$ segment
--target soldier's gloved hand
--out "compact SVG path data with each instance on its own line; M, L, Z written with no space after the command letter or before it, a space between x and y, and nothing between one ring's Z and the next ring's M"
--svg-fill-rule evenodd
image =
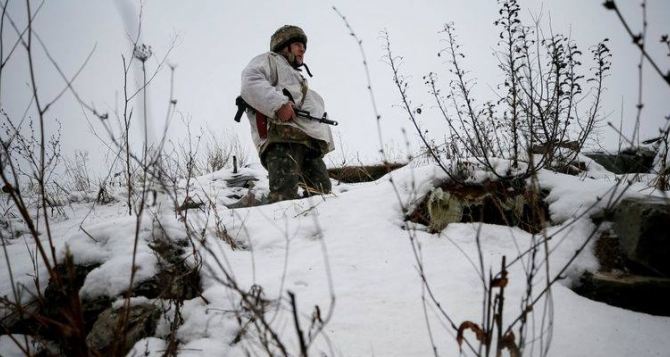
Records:
M287 122L293 120L295 117L295 113L293 109L293 105L291 102L287 102L278 109L276 113L276 118L280 120L282 122Z

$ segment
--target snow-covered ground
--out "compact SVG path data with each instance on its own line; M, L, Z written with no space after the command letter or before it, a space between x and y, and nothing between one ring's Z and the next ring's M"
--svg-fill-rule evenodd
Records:
M332 308L332 316L309 350L314 356L433 356L433 343L439 356L459 356L454 330L429 298L418 272L421 266L433 296L456 326L467 320L480 322L482 311L482 283L478 273L477 236L481 245L485 274L498 272L503 255L510 261L533 243L533 235L517 228L485 224L451 224L439 234L429 234L425 228L404 220L403 206L410 206L446 177L436 166L428 164L407 166L371 183L334 184L333 194L248 208L228 209L231 193L241 193L240 189L227 187L225 179L233 177L227 170L196 178L192 197L210 197L216 204L217 220L206 208L189 210L188 217L192 227L207 228L205 241L196 247L203 260L202 279L203 296L185 302L182 312L184 321L178 331L181 356L226 356L265 355L251 328L239 343L232 343L241 328L233 312L239 310L240 296L222 283L225 271L233 276L241 290L248 291L254 284L262 287L263 297L270 301L265 315L292 355L300 354L287 291L295 293L302 329L307 332L317 304L324 320ZM551 356L668 356L670 352L670 319L630 311L582 298L567 287L586 270L595 271L599 265L588 246L552 288L549 300L541 299L529 323L528 343L535 343L524 352L536 355L549 343ZM103 263L89 274L80 293L83 298L118 294L127 288L137 220L128 216L123 201L90 209L91 204L75 203L65 209L68 218L57 219L53 226L57 256L62 257L67 246L77 263ZM539 176L541 187L552 190L547 198L555 226L548 227L550 258L546 263L552 278L596 228L584 211L590 206L603 207L615 184L617 176L593 169L589 176L580 178L544 171ZM139 227L136 282L149 278L157 271L156 260L148 245L158 219L167 236L176 241L186 238L185 224L178 219L168 199L159 197L157 205L148 209ZM13 296L7 267L11 266L15 283L31 288L35 269L30 257L35 251L29 237L9 240L0 270L0 295ZM527 260L521 260L509 267L503 322L509 322L518 315L526 286L524 268ZM138 342L130 355L162 355L169 322L162 320L155 336ZM258 177L254 190L258 197L267 192L267 180L261 167L246 168L244 173ZM248 249L234 250L214 234L216 224ZM0 356L11 356L21 353L6 335L0 338ZM624 195L652 194L645 183L634 183ZM535 295L543 288L546 268L544 264L534 282ZM540 331L543 310L553 321L548 331ZM41 266L38 270L44 288L47 273ZM474 335L466 331L465 336L474 343Z

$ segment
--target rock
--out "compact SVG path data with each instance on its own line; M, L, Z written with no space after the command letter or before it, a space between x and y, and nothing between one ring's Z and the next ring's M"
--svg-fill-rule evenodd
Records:
M160 315L160 309L152 304L144 303L130 306L128 314L128 318L125 324L125 341L120 340L124 334L123 332L118 331L119 320L123 318L125 310L123 307L118 309L109 308L100 314L91 331L87 336L86 341L89 348L101 354L107 354L115 352L115 355L125 355L134 345L138 341L146 337L153 336L155 332L158 319Z
M595 243L594 253L599 263L599 272L624 271L630 271L626 265L622 255L618 237L612 233L608 228L601 233Z
M154 334L161 311L149 303L135 304L129 310L129 317L126 324L126 340L119 341L118 323L124 310L112 309L112 302L119 297L99 296L94 299L80 300L79 291L87 276L87 274L100 264L76 265L72 256L66 253L65 260L54 267L57 278L51 278L44 294L44 299L39 298L24 306L23 311L10 311L2 316L1 325L8 332L32 335L53 345L54 355L63 355L72 356L105 354L124 355L138 340ZM149 245L158 257L159 272L150 279L142 282L131 291L127 291L122 294L128 296L175 300L188 300L201 295L199 267L191 267L186 262L187 253L185 249L191 245L187 239L175 240L163 235L158 231ZM60 322L64 322L68 328L63 328Z
M131 295L135 297L144 297L152 299L156 298L169 299L185 299L187 300L199 295L201 290L199 286L200 282L199 276L196 270L192 269L188 270L182 267L165 266L158 274L151 278L140 283L132 290Z
M431 231L438 232L445 228L450 223L461 222L463 215L463 204L454 196L438 187L429 196L427 205L428 213L430 218L429 227Z
M618 237L622 253L630 261L660 276L670 277L670 199L649 197L647 198L628 198L621 201L615 210L613 230Z
M635 311L664 316L670 316L670 279L653 277L601 272L592 273L588 272L581 277L578 287L573 288L575 292L590 299L603 302L611 305Z
M630 148L615 154L613 153L600 152L584 153L584 155L595 161L609 171L616 174L637 173L647 173L652 169L655 156L655 152L653 150L643 147L637 148Z
M86 277L88 273L100 265L99 263L83 265L75 265L72 260L71 256L67 255L63 263L57 265L55 269L60 279L60 284L50 279L44 294L44 301L41 305L40 310L41 314L54 320L59 322L63 317L69 313L81 313L85 331L89 330L100 312L111 305L111 299L107 297L101 297L94 300L84 301L80 302L81 311L75 311L79 309L72 305L75 295L78 299L80 289L83 285Z
M56 265L55 270L56 274L60 277L60 283L50 279L44 294L45 299L52 305L58 305L57 310L63 304L65 304L70 296L74 294L78 294L79 289L83 286L86 277L88 273L100 265L99 263L83 265L75 265L71 256L67 255L63 263Z
M87 274L100 264L75 265L71 256L66 254L65 261L53 267L58 279L51 278L45 290L43 299L38 298L22 307L22 313L16 309L2 319L2 326L7 332L33 335L46 342L49 350L59 351L64 355L81 355L86 353L85 337L95 321L99 313L111 305L111 299L104 297L91 301L79 301L79 290L83 284ZM66 321L69 329L64 329L60 323ZM54 354L45 352L45 356Z
M173 241L166 237L158 236L149 244L151 248L158 256L159 273L151 278L140 283L130 292L132 296L141 296L152 299L156 298L167 299L177 299L188 300L200 295L201 291L199 270L187 265L184 258L185 251L183 247L179 246L179 242Z
M100 296L90 300L84 300L81 302L85 331L90 332L94 324L100 313L107 309L111 307L113 301L111 297L105 296Z

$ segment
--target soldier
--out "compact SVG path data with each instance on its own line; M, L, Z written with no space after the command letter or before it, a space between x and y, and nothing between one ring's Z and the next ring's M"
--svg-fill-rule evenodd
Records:
M325 111L322 97L308 87L307 80L301 73L302 66L311 77L308 67L303 62L308 40L302 29L296 26L286 25L280 28L271 36L270 51L255 57L242 72L241 81L241 96L248 105L247 116L250 121L252 137L263 165L269 172L270 202L299 198L297 186L301 185L304 189L305 195L329 193L331 189L331 183L322 157L334 149L332 134L328 125L295 116L294 108L305 110L318 117L322 116ZM282 93L285 89L290 93L294 102Z

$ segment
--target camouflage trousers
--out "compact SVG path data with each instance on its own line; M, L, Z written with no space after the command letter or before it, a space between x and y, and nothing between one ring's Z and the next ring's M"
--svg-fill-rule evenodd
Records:
M303 187L306 196L313 194L331 193L331 183L324 163L319 152L303 144L297 143L271 143L264 152L261 159L269 174L270 202L300 198L298 194L298 186Z

